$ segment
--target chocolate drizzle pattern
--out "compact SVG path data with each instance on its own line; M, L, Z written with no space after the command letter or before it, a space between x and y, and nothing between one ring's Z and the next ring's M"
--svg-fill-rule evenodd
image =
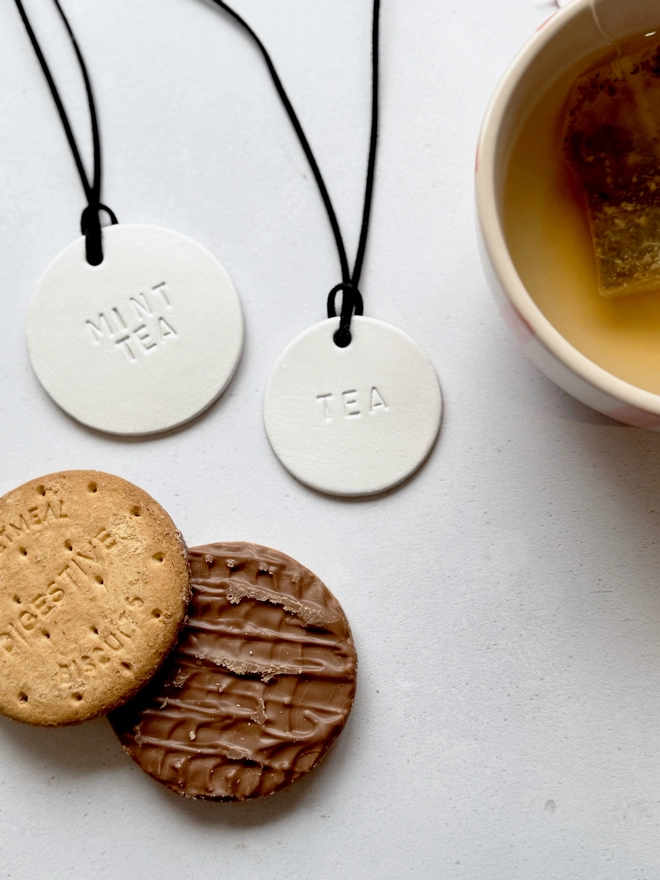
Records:
M111 714L110 720L126 751L147 773L181 795L216 800L242 800L276 792L306 773L321 759L346 723L354 700L357 660L349 626L339 603L320 580L300 564L280 552L253 544L233 543L202 546L189 551L193 595L188 620L176 648L153 683L126 706Z

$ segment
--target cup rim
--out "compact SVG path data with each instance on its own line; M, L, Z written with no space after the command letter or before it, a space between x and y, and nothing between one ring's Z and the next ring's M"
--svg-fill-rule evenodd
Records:
M593 0L574 0L550 16L527 41L509 64L489 102L481 128L477 148L475 182L477 217L485 250L506 297L542 344L562 363L585 381L604 393L626 405L655 414L660 414L660 395L640 388L614 375L592 361L564 338L545 316L529 294L518 274L507 244L499 214L496 190L495 160L497 155L502 122L515 89L540 51L552 41L560 31L569 26L572 19L590 9Z

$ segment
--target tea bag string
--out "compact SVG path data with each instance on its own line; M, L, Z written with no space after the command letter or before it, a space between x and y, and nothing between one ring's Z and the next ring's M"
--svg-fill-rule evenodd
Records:
M372 104L370 142L361 230L354 267L351 273L343 239L335 211L321 172L310 145L269 53L260 39L244 19L222 0L210 0L233 18L252 38L262 54L274 85L292 124L307 159L322 198L334 236L340 260L342 279L330 292L327 303L328 317L336 317L336 295L342 292L342 302L339 327L333 339L339 347L347 347L351 341L350 325L353 314L363 315L363 300L359 290L359 283L363 266L368 236L374 185L378 132L379 90L379 34L380 0L374 0L372 32Z
M83 78L89 107L93 148L93 174L91 182L86 172L74 133L68 116L53 76L21 0L14 0L48 85L62 123L82 184L88 203L81 216L81 231L86 240L86 256L88 263L95 266L103 262L102 234L100 213L105 211L113 225L118 222L114 212L101 202L102 166L102 155L98 120L92 86L83 56L69 22L58 0L53 0L71 41Z

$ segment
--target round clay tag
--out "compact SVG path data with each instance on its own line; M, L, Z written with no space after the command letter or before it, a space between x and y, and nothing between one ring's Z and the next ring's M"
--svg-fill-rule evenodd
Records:
M145 491L117 477L93 471L72 471L49 475L21 486L0 499L0 713L35 725L54 726L80 722L104 713L126 701L152 677L174 644L186 611L190 590L185 546L170 517Z
M43 387L63 410L85 425L111 434L142 435L161 432L181 425L204 411L223 392L238 365L243 343L243 318L236 291L227 273L214 256L190 238L161 227L118 225L103 229L104 260L98 267L87 264L83 237L58 256L39 281L27 320L27 342L32 365Z
M439 382L430 360L407 335L390 325L371 318L354 317L351 324L352 343L342 349L334 343L333 336L339 325L339 318L332 318L312 326L289 345L276 363L266 389L264 405L265 428L274 452L290 473L302 482L322 492L345 496L369 495L379 493L403 481L421 465L434 445L440 427L442 404Z

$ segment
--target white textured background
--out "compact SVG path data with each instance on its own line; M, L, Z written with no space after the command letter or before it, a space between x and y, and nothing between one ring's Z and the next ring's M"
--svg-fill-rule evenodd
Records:
M123 221L167 225L196 238L220 257L240 290L248 326L245 356L230 390L199 422L171 437L130 443L94 434L73 423L43 394L28 365L22 328L33 285L49 261L77 235L82 193L57 117L12 3L2 0L0 18L0 493L41 474L67 468L102 468L140 484L168 509L190 544L243 538L276 546L314 570L340 598L352 623L361 661L358 698L348 727L322 766L294 788L263 802L227 806L183 801L148 779L123 753L105 720L58 731L31 729L0 718L0 877L24 880L156 880L241 877L247 880L455 880L634 880L660 877L660 437L616 424L580 406L548 382L515 348L492 304L479 266L473 230L472 169L478 128L489 94L514 52L551 10L530 0L384 0L381 148L371 237L363 285L367 313L400 326L426 349L441 376L447 406L440 442L418 477L383 499L349 502L316 495L290 479L270 453L261 422L261 395L271 365L290 338L324 316L324 298L339 276L331 236L308 170L255 49L223 16L200 0L63 0L91 65L101 114L107 165L104 198ZM323 168L352 251L357 240L368 130L370 0L235 0L273 52ZM28 0L35 17L87 145L86 115L77 73L47 0Z

